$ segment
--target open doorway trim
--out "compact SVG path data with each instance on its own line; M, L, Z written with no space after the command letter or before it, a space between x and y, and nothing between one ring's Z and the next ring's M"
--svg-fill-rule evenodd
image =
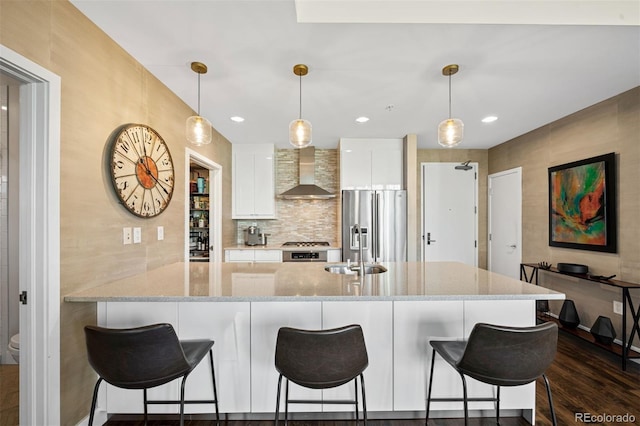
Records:
M222 212L222 166L191 149L187 148L185 150L185 258L185 262L189 262L189 240L190 232L189 225L190 203L190 165L192 162L204 168L209 170L209 180L210 184L209 195L209 216L210 220L209 225L209 237L214 236L210 240L210 244L213 248L209 261L212 262L221 262L223 258L222 255L222 222L221 218Z
M20 364L20 424L60 424L60 195L60 127L61 81L60 77L0 44L0 71L23 83L20 88L20 178L19 273L20 291L27 291L28 303L20 306L20 329L21 347Z

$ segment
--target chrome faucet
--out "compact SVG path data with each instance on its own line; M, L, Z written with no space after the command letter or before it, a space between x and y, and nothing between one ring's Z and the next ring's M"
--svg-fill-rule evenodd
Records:
M358 236L359 261L359 266L350 266L349 270L350 269L357 272L359 276L364 276L365 272L365 267L363 251L363 242L361 230L359 224L354 224L353 227L354 230L357 230Z

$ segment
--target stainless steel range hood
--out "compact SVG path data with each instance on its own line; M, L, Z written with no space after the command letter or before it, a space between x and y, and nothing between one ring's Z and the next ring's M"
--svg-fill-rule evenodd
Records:
M305 200L328 199L335 198L336 195L329 192L315 184L315 147L308 147L299 149L299 185L296 186L281 194L279 198L288 199L300 199Z

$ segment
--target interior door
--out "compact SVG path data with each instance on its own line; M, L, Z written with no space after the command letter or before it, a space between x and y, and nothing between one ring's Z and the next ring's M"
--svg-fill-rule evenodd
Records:
M423 224L422 252L424 261L456 261L477 267L477 163L469 163L467 167L460 168L461 163L422 163L422 202Z
M519 279L519 271L522 255L521 241L522 229L522 200L521 181L522 171L520 167L502 172L490 175L488 181L488 268L491 271Z

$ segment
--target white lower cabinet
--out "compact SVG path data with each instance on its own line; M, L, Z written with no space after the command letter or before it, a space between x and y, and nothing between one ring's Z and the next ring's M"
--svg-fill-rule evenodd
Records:
M214 359L220 412L224 413L250 412L250 341L249 332L250 302L240 302L219 303L211 302L148 302L142 303L120 302L101 304L100 326L117 328L134 327L165 322L172 324L180 339L214 339ZM143 413L143 394L141 390L126 390L107 385L106 404L108 413ZM213 395L208 355L188 377L185 388L186 399L212 399ZM149 399L179 400L180 378L166 385L149 389L148 394ZM211 413L215 411L212 404L186 404L185 413ZM149 405L149 413L177 413L177 405Z
M463 336L463 312L464 306L462 301L395 301L394 305L393 328L393 356L394 362L393 379L393 411L418 411L425 410L432 349L429 340L461 340ZM455 396L461 395L462 390L459 377L443 360L437 358L434 375L436 380L433 395L438 397ZM450 403L438 403L431 406L434 410L460 408L460 404L454 406Z
M177 331L178 325L178 316L177 303L154 302L144 303L131 303L124 302L100 304L104 311L100 312L99 326L114 328L125 328L143 326L156 323L170 323ZM144 413L143 398L143 392L139 390L133 390L118 388L104 383L100 386L106 389L106 403L109 413ZM179 399L179 384L177 380L163 385L148 390L148 399L174 400ZM175 406L167 405L149 405L149 413L176 413Z
M282 250L256 249L227 249L225 252L225 262L265 262L274 263L282 262Z
M211 339L215 341L213 349L220 413L241 413L250 412L250 302L227 302L223 303L205 302L197 303L183 302L178 305L178 318L179 328L177 332L181 339ZM213 395L211 383L210 370L208 359L204 359L189 376L185 388L186 399L212 399ZM212 413L212 406L208 404L194 404L186 406L189 413Z
M475 324L480 322L493 324L523 327L534 326L536 321L536 301L519 300L521 301L465 301L465 337L468 337ZM535 406L535 382L527 385L514 387L502 387L500 404L501 410L517 409ZM493 396L495 388L472 379L468 378L467 382L469 395L473 395L478 397ZM477 402L469 404L469 409L485 409L492 410L494 406L492 402ZM535 411L530 409L530 413L525 413L525 419L535 415Z
M327 262L340 262L341 260L341 250L339 249L328 249L327 252Z
M280 327L286 326L305 329L322 329L321 302L251 302L251 413L275 413L278 374L275 368L275 349L277 334ZM290 383L290 399L321 399L321 390L306 389L292 383ZM321 411L321 405L311 404L291 404L289 408L290 412L299 411L310 412ZM281 400L281 412L284 412L284 382Z
M362 327L369 359L369 364L364 374L367 408L368 411L391 411L393 407L393 354L391 342L393 341L393 302L388 301L376 302L363 301L355 302L340 302L323 302L322 313L322 329L335 328L352 324L358 324ZM355 395L353 381L336 388L323 390L323 399L352 399ZM322 407L324 412L353 411L353 405L332 405L326 404ZM360 383L358 378L358 389L360 389Z

